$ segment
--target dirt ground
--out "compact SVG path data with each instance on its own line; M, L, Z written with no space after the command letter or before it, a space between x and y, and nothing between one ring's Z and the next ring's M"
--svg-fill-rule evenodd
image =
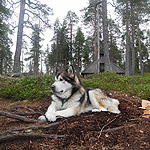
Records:
M143 110L139 108L141 105L141 101L138 97L134 96L130 96L125 94L121 94L116 91L107 91L113 95L112 96L120 101L120 105L119 108L121 112L121 115L113 114L108 112L104 112L94 113L90 112L82 114L79 116L75 116L67 118L61 118L56 121L57 124L51 127L44 129L24 130L20 131L16 131L9 133L3 133L8 130L21 127L33 126L38 125L47 125L53 123L29 123L8 118L4 116L0 116L0 137L7 135L11 135L23 133L42 133L50 135L63 135L63 137L45 138L28 137L24 138L20 138L12 139L8 141L6 140L0 143L0 149L3 150L9 149L10 150L45 150L49 149L56 150L109 150L113 149L116 150L150 150L150 118L143 118ZM39 102L35 101L29 102L31 101L16 101L8 99L4 99L0 98L0 111L11 112L11 113L22 112L45 112L50 103L50 98L48 98ZM31 118L37 119L40 115L38 114L25 116ZM22 106L24 107L17 107ZM10 109L3 109L8 108Z

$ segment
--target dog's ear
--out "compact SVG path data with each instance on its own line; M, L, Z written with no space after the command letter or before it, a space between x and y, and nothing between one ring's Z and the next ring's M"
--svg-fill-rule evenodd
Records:
M67 71L68 71L68 75L72 78L75 76L74 71L74 69L72 65L70 65Z
M54 75L55 77L60 69L59 66L56 66L54 69Z

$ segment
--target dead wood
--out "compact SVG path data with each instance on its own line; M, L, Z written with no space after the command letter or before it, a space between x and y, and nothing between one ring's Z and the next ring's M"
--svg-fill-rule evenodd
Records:
M13 111L12 114L14 114L25 116L30 115L34 115L39 114L37 115L41 115L44 113L37 111L33 111L32 109L32 112L25 112L19 111L15 109L13 108L15 107L9 108L1 108L0 106L0 110L4 110ZM20 108L29 109L27 107L18 107L16 108ZM14 113L14 112L15 112L16 113Z
M8 133L11 133L15 131L19 131L31 129L43 129L50 128L51 127L59 124L59 122L55 122L57 123L53 123L46 125L32 126L25 127L17 128L10 129L6 131L0 133L0 135Z
M25 117L18 115L6 112L2 111L0 111L0 115L5 116L9 118L17 119L18 120L31 123L35 123L39 121L37 120L36 120Z
M135 126L135 124L127 126L122 126L114 128L113 128L108 129L101 131L105 133L107 132L111 132L119 130L123 128Z
M30 115L42 115L44 113L38 112L24 112L18 111L14 114L25 116Z
M14 106L10 108L13 109L19 109L17 108L21 109L25 109L30 111L34 111L35 110L31 107L21 106Z
M49 134L35 133L20 133L16 134L8 135L0 137L0 143L7 141L11 141L9 140L13 141L11 140L21 139L22 137L22 139L26 138L30 139L28 138L32 139L39 138L61 138L66 136L64 135L59 135Z
M102 127L99 135L98 137L99 139L102 133L104 128L117 119L117 117L121 116L119 115L117 115L114 119L109 122Z

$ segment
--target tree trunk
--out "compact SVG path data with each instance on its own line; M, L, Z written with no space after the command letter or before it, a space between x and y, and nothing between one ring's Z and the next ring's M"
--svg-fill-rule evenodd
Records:
M39 57L39 49L35 49L37 50L33 53L35 53L34 56L34 75L39 75L39 63L38 65ZM40 42L36 43L39 44L39 43Z
M142 56L142 51L141 46L140 33L139 27L138 16L138 6L136 4L137 14L137 25L138 39L139 50L140 60L140 64L141 76L145 75L143 73L143 69Z
M94 19L95 25L95 32L94 37L95 35L95 41L94 54L94 60L98 59L97 58L97 9L96 11L97 6L95 6L95 13L94 11L95 15L95 21Z
M108 27L107 12L107 0L102 0L102 11L103 25L103 33L104 47L104 52L105 66L105 72L112 72L112 67L110 61L109 53L108 38Z
M131 2L131 17L132 17L131 21L132 27L131 26L132 30L132 42L131 46L132 50L132 74L134 77L135 73L135 53L134 40L134 21L132 20L136 19L134 17L133 2Z
M125 69L125 73L128 77L130 74L130 60L129 62L130 58L129 60L130 56L129 54L130 52L129 39L129 25L128 12L128 1L126 1L126 56Z
M1 56L0 61L0 75L4 74L3 73L3 60ZM1 55L1 54L0 53L0 55Z
M14 73L20 73L21 71L20 57L21 55L22 42L23 30L24 17L25 9L25 0L21 0L20 7L20 11L19 20L18 29L17 38L16 49L14 59Z

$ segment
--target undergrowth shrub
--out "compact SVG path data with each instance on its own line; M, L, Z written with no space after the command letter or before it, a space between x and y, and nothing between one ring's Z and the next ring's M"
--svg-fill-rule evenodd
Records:
M84 86L89 87L97 87L101 88L105 90L117 90L122 92L123 93L128 93L132 95L136 95L144 99L146 99L150 100L150 78L149 74L144 76L145 77L141 76L119 76L115 73L112 73L107 72L103 73L95 74L89 76L85 79L82 79L83 83Z
M2 97L11 98L18 100L31 99L39 99L50 96L50 89L51 85L53 82L53 77L52 77L48 75L43 75L45 76L35 76L27 77L19 79L15 79L11 81L5 86L0 89L0 94Z
M132 95L136 95L144 99L146 99L150 100L150 76L144 76L144 77L136 75L136 76L120 76L116 75L118 74L105 72L105 73L94 74L85 79L83 78L81 79L84 86L87 87L94 87L101 88L105 90L117 90L122 92L123 93L128 93ZM1 97L12 98L17 100L21 100L30 99L30 100L35 99L40 99L51 96L50 95L50 88L53 82L53 77L49 75L45 75L41 76L35 76L27 77L19 79L15 79L11 81L5 86L0 89L0 95Z

